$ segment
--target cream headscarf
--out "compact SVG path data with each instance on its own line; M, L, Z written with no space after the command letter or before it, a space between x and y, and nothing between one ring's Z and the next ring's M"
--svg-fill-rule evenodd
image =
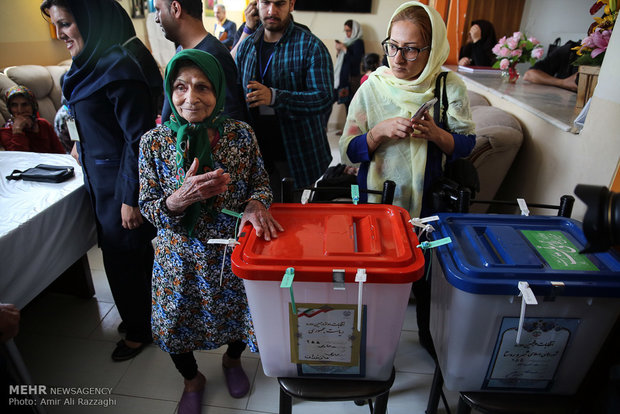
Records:
M363 32L361 26L356 20L352 20L352 28L351 37L346 37L341 41L347 48L363 36ZM337 89L339 88L340 79L340 75L344 61L344 59L346 52L338 51L336 62L334 66L334 88Z
M414 6L422 7L429 16L432 27L431 49L427 64L418 78L414 80L402 80L395 77L387 67L381 67L372 73L356 93L350 106L343 134L339 142L341 157L345 163L352 164L347 155L347 149L352 139L367 132L377 124L387 119L398 117L410 118L423 103L434 97L435 80L447 58L450 50L446 34L446 27L439 13L432 8L416 1L410 1L399 6L393 14L387 31L388 35L395 16L405 9ZM388 140L373 152L366 183L369 189L381 190L386 179L396 181L395 204L407 209L412 217L418 217L421 209L422 196L427 153L427 140L413 138L406 140ZM446 86L449 101L447 125L451 131L464 134L472 134L474 130L465 87L462 81L456 76L449 74ZM369 195L369 202L379 202L378 197Z

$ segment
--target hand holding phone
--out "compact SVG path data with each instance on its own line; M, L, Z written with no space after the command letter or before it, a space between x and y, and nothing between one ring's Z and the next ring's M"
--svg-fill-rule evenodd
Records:
M432 98L432 99L424 103L416 112L411 118L411 122L415 122L421 119L425 111L429 109L437 102L437 98Z

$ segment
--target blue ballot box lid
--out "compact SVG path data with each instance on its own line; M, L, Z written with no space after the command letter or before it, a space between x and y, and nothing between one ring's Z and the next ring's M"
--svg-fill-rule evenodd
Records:
M447 281L460 290L477 294L518 294L518 281L527 281L537 295L554 296L579 296L620 297L620 257L614 251L592 254L579 254L587 243L580 223L572 219L561 217L440 213L438 222L431 223L436 230L430 234L433 241L449 236L453 242L434 249Z

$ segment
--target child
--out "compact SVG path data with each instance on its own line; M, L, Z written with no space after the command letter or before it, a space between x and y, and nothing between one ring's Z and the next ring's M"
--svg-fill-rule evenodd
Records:
M369 53L363 56L362 63L362 71L364 74L360 81L360 85L364 83L372 72L377 69L380 65L379 55L375 53Z

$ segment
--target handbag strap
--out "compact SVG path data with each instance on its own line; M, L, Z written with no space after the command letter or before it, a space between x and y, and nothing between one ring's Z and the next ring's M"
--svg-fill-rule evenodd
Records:
M438 99L434 106L434 121L438 126L441 120L446 120L447 116L448 100L446 86L446 80L448 72L446 71L440 73L437 77L435 87L435 97ZM443 89L442 86L442 82L443 84Z
M6 179L9 180L18 180L22 178L21 175L24 172L20 170L13 170L13 172L8 176L6 176Z

